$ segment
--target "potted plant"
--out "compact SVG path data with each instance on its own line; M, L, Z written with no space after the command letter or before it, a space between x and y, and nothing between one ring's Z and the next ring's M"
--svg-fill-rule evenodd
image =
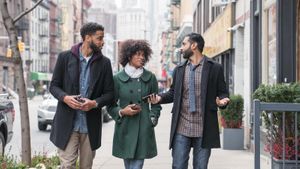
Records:
M289 112L284 113L285 115L281 112L273 112L273 117L272 115L273 122L271 123L270 113L266 112L262 112L262 118L263 122L266 129L266 141L264 150L268 152L273 155L273 159L274 168L279 169L283 168L283 159L285 156L285 169L290 169L295 167L296 160L298 160L298 168L300 169L300 119L300 113L298 113L298 118L296 122L295 117L295 113ZM260 85L258 89L254 93L252 98L257 99L263 102L286 103L300 103L300 83L295 83L289 84L281 83L283 84L265 85ZM296 159L296 146L298 146L298 159ZM283 133L285 133L285 139L283 139ZM294 127L297 126L297 128Z
M242 96L240 95L231 95L230 97L230 101L226 108L224 109L220 109L220 120L222 128L222 145L223 149L227 149L236 150L244 149L244 130L242 126L243 113L244 101Z

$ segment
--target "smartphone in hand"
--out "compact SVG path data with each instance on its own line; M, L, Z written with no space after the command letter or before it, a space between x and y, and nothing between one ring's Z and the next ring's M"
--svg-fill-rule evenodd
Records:
M148 102L148 98L150 98L150 96L154 94L155 97L156 95L157 94L153 93L151 94L150 94L146 96L142 97L142 99L145 103Z
M82 99L81 95L74 97L74 99L81 103L84 103L85 101L86 100Z

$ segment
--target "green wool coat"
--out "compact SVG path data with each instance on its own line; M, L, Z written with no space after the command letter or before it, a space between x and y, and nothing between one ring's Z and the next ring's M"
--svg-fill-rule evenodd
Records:
M140 78L133 79L128 76L123 70L114 76L114 85L115 99L113 104L108 106L108 111L109 113L115 121L115 127L113 143L113 156L125 159L142 159L155 157L157 154L157 149L155 136L154 127L151 121L150 117L155 117L158 119L160 115L161 106L159 104L155 105L151 105L142 101L142 97L150 94L158 92L158 84L155 75L145 69L142 75ZM142 107L142 111L134 116L126 116L120 117L118 113L120 109L125 107L130 104L140 104Z

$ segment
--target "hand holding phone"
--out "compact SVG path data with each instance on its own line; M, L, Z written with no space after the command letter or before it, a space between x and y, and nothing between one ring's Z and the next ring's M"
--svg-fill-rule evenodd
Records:
M120 110L120 114L123 116L133 116L140 112L141 112L142 109L140 105L138 104L132 104L128 105L124 108Z
M148 98L151 98L149 97L153 95L156 96L156 95L157 94L153 93L151 94L150 94L146 96L142 97L142 99L145 103L148 102Z
M76 96L73 98L77 101L81 103L84 103L85 101L86 100L82 99L81 95L77 95L79 96Z

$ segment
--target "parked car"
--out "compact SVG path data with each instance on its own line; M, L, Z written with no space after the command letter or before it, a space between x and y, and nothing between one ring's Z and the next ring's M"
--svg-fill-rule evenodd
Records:
M45 98L41 105L39 106L37 111L38 125L38 129L42 131L45 131L47 128L47 126L52 124L53 120L56 110L58 101L57 100L54 96L50 95L46 98Z
M42 103L41 107L40 105L37 111L38 123L38 128L40 131L44 131L46 130L48 125L52 125L53 119L56 111L57 103L58 102L56 98L50 94L50 95L47 96ZM105 122L109 122L111 119L106 109L106 107L103 107L102 110L102 121Z
M11 141L13 134L13 125L15 118L15 111L13 103L8 98L8 94L0 94L0 155L3 155L4 153L5 145Z

